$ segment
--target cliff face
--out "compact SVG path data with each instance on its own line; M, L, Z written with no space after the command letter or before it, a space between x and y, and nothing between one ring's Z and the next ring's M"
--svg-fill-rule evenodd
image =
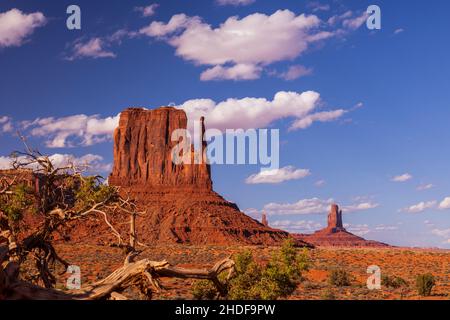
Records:
M187 118L184 111L168 107L164 107L154 110L149 110L133 108L127 109L121 113L119 125L114 134L114 166L108 183L121 187L121 192L134 198L145 211L145 215L137 219L138 238L148 244L169 243L214 244L224 245L235 244L256 244L269 245L278 244L288 236L287 232L270 228L242 213L236 205L227 201L212 190L211 171L207 163L195 164L175 164L172 160L172 149L178 142L171 142L172 132L177 129L187 129ZM100 223L89 227L96 230L103 228ZM191 150L191 160L199 154ZM83 236L74 234L72 238L81 240ZM202 130L204 134L203 118L202 123ZM206 148L206 142L201 148Z
M203 190L212 190L210 167L207 163L193 164L194 151L191 155L191 164L175 165L172 159L172 151L179 141L172 142L172 133L177 129L186 129L187 123L187 118L184 111L166 107L153 110L147 110L135 108L127 109L121 113L119 124L114 133L114 167L109 179L110 184L129 188L136 191L143 190L148 191L175 188L187 188Z

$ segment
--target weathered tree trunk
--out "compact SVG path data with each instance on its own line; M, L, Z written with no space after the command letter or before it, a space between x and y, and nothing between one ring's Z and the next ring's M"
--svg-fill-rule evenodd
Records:
M128 299L121 293L129 287L136 286L150 299L152 292L160 290L159 278L164 277L203 279L211 280L216 286L218 290L222 295L226 294L226 286L219 281L218 276L223 272L228 271L230 275L234 270L234 261L228 258L218 262L212 269L189 269L173 267L166 261L152 261L148 259L144 259L134 262L132 260L132 255L129 255L126 260L123 266L118 269L102 280L78 290L73 290L64 292L53 289L44 288L21 280L18 277L19 264L12 262L7 263L6 268L0 268L0 298L7 299L48 300L89 300L110 299L121 300ZM0 247L0 263L5 260L9 250L5 247Z

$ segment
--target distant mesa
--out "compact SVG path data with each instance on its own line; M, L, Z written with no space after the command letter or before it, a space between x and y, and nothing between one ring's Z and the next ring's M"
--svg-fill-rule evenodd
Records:
M389 245L379 242L365 239L349 232L343 227L342 214L342 210L340 210L337 204L333 204L328 215L328 223L326 228L319 230L312 234L293 234L294 238L300 240L310 243L316 246L347 247L388 247Z

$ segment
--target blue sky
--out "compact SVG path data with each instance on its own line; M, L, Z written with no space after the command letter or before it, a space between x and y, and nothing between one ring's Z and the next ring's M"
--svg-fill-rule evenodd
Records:
M262 121L266 127L280 129L280 165L292 179L277 183L248 184L245 179L259 172L259 165L213 166L214 188L248 213L258 215L264 208L272 225L293 231L308 232L324 226L328 204L334 200L347 209L344 219L348 229L365 237L397 245L450 247L450 202L450 182L449 157L450 81L448 1L270 1L266 0L244 1L239 5L225 4L212 0L174 1L5 1L0 2L0 163L4 167L10 152L21 147L13 132L19 128L32 143L48 154L71 155L91 161L102 171L107 171L112 160L111 127L120 111L129 106L156 107L166 105L183 106L188 100L210 99L217 104L228 99L263 98L271 103L277 93L293 92L299 95L312 90L321 95L315 106L315 113L343 110L341 114L325 121L315 120L310 126L289 130L295 120L305 119L291 116L249 119L248 126ZM382 30L369 30L361 18L370 4L376 4L381 8ZM82 30L67 30L66 7L76 3L82 10ZM228 32L249 33L249 46L236 46ZM243 119L237 112L226 119L215 119L221 125L237 124ZM309 169L309 176L294 175L293 170ZM236 21L228 30L223 23ZM300 107L295 103L285 107L295 109ZM309 28L298 27L300 23L309 24ZM217 34L223 37L217 42L213 39Z

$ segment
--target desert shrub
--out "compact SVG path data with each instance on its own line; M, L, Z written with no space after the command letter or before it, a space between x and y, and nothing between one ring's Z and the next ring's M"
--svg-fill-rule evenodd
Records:
M396 289L402 287L408 286L408 283L403 278L396 276L383 275L382 278L382 286L384 286L388 288L392 288Z
M335 286L339 287L350 286L351 284L351 278L347 271L346 271L342 269L334 269L330 271L330 272L328 280L329 284Z
M302 279L302 272L308 269L308 256L306 248L301 254L295 247L293 240L287 240L283 245L281 249L275 252L267 264L260 264L255 261L251 251L248 250L234 256L236 272L227 284L228 293L226 298L233 300L268 300L281 298L290 295L296 288L298 284ZM209 299L217 296L217 292L212 284L198 281L193 287L193 294L196 299Z
M94 176L85 177L81 182L81 186L75 187L75 208L80 209L91 206L92 204L107 201L113 200L117 195L116 190L114 187L104 184L102 178Z
M192 292L194 299L201 300L210 300L214 299L217 295L217 291L214 285L211 281L207 280L199 280L194 283L192 287Z
M307 249L304 249L300 254L295 247L293 239L290 239L285 241L281 249L273 254L270 260L266 265L261 267L253 261L248 264L245 274L239 275L231 281L231 288L229 294L229 299L255 299L272 300L288 296L295 290L297 286L302 280L302 272L308 269L309 262ZM242 286L249 280L250 280L248 289Z
M33 199L34 197L33 192L27 185L23 184L17 184L12 188L12 192L10 196L0 198L0 211L4 212L9 219L14 222L19 221L22 217L22 213L29 207L33 204Z
M329 288L327 290L322 293L321 298L323 300L336 300L336 296L333 291Z
M432 290L435 285L435 279L433 275L429 273L425 274L422 274L417 276L416 281L416 285L419 295L424 296L430 296Z

